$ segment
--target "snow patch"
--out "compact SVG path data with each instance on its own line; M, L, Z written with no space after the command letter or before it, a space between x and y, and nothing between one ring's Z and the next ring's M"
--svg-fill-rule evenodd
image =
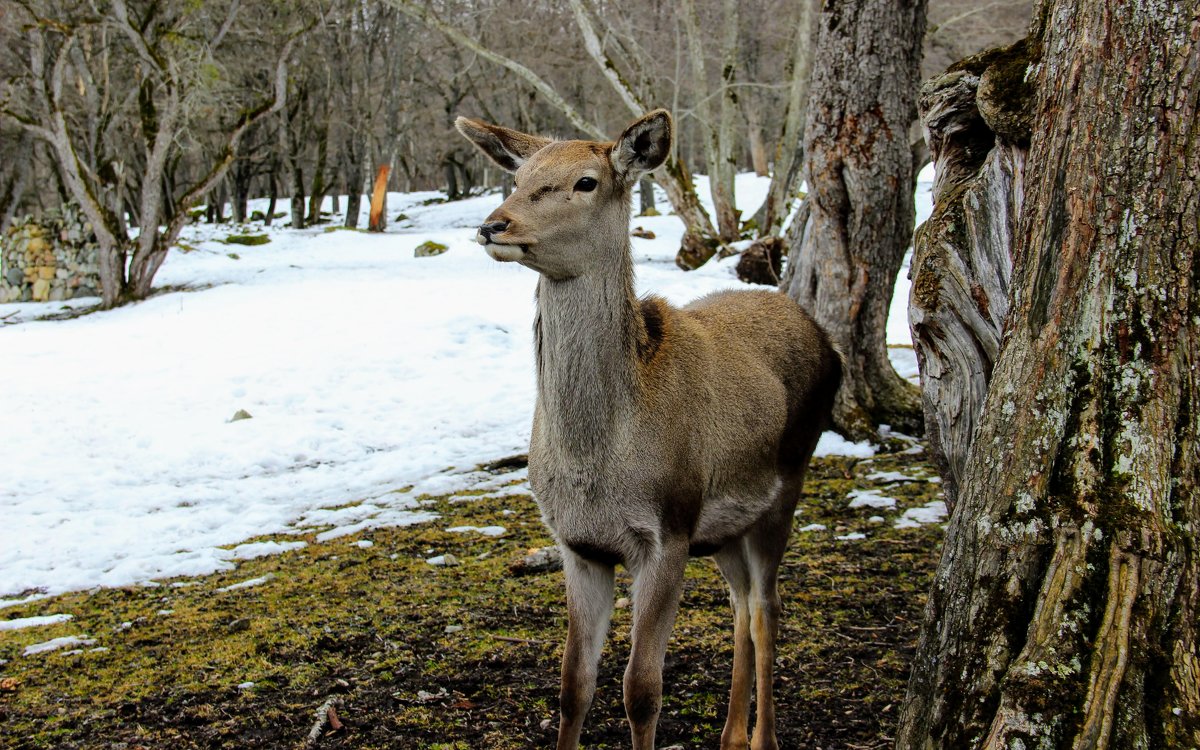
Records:
M863 458L868 458L874 456L876 452L876 448L868 442L851 442L834 432L826 431L820 437L813 455L817 457L840 456Z
M85 636L65 636L30 645L25 647L21 653L25 656L29 656L52 651L71 646L92 646L96 641Z
M62 623L72 620L73 616L69 614L54 614L56 615L36 616L6 620L0 620L0 632L18 630L33 627L38 627Z
M947 515L947 509L944 501L936 500L928 503L923 506L907 509L894 523L894 528L915 528L922 525L943 522Z
M67 320L34 320L67 307L93 305L94 299L20 307L0 328L5 367L0 385L10 403L33 404L18 428L0 430L0 513L0 597L0 609L33 600L17 593L36 590L39 596L100 586L116 587L231 570L236 560L295 549L298 542L241 544L250 538L315 532L322 541L375 528L429 522L438 516L419 507L419 495L485 490L493 497L529 493L525 470L496 474L477 471L482 463L527 451L534 398L532 322L537 274L511 264L496 264L473 242L474 227L502 201L495 193L446 204L420 205L438 193L389 194L389 209L409 216L378 234L252 225L272 242L239 249L235 260L220 240L232 231L228 225L189 224L181 238L192 251L172 250L156 280L159 289L188 286L198 291L161 293L142 303ZM683 232L677 216L633 218L657 237L636 242L637 294L655 293L677 305L718 290L747 288L735 278L736 258L716 259L687 274L673 263ZM893 345L909 345L907 270L898 276L886 340ZM735 182L740 209L750 213L764 197L770 181L743 173ZM876 448L825 434L816 455L872 456ZM438 258L413 258L412 248L431 239L450 248ZM917 217L929 215L929 179L921 177ZM699 177L697 194L708 201L707 179ZM254 418L228 422L240 408ZM266 201L255 200L249 209L264 211Z
M219 592L225 592L239 590L260 585L274 579L274 574L269 573L263 576L249 579L223 587L216 589Z
M846 496L850 501L848 508L865 508L888 509L895 508L897 502L895 498L884 496L877 490L853 490Z

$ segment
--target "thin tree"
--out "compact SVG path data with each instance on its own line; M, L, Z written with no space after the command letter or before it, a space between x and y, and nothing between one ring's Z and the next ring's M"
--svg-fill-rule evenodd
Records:
M1016 81L1029 76L1035 89L1032 132L1003 339L930 596L897 742L897 748L1183 748L1200 746L1200 682L1197 678L1200 625L1200 379L1196 374L1200 353L1200 101L1200 0L1171 3L1043 0L1034 16L1028 65Z

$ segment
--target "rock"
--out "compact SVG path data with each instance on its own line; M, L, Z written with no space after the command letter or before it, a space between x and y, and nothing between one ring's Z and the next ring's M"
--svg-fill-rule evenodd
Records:
M62 301L68 298L66 288L61 285L53 285L48 296L48 300L53 302Z
M452 554L449 553L429 558L425 561L429 564L436 567L446 567L457 566L459 563L459 559Z
M238 409L229 421L230 422L234 422L243 420L252 419L252 415L247 411L243 409Z
M446 625L443 631L447 634L452 634L460 632L465 628L459 625Z
M444 253L449 249L446 245L429 240L414 248L414 257L434 257Z
M47 301L49 297L50 287L50 281L40 278L33 282L32 293L32 301L39 302Z
M631 605L631 600L627 597L622 597L617 599L614 605L616 609L626 609Z
M82 284L76 288L73 295L74 298L83 297L96 297L100 296L96 289L85 284Z
M522 558L510 564L509 569L510 573L517 576L540 574L559 570L563 567L561 554L557 547L547 547L539 549L532 549Z
M25 275L24 271L20 268L16 267L9 267L5 273L5 280L10 284L14 286L20 285L24 283Z
M643 239L652 240L656 238L654 231L647 230L640 226L633 229L630 233L632 237L642 238Z

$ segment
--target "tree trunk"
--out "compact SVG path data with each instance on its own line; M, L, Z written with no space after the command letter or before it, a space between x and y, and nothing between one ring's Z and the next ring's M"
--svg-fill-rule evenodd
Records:
M766 146L763 137L762 126L759 120L758 109L755 105L746 109L747 128L751 162L756 175L760 177L767 177L771 171L768 159Z
M386 228L387 220L387 188L390 169L389 165L384 165L379 168L375 181L370 205L369 222L368 230L374 232L382 232Z
M292 164L291 173L293 182L290 209L292 229L301 229L305 227L305 191L303 171L299 155L294 153L292 157Z
M326 176L328 169L328 151L330 127L329 119L326 113L322 124L318 132L317 152L313 174L311 192L309 200L307 223L311 225L321 224L321 210L329 184Z
M1013 47L993 51L958 63L952 70L927 82L921 90L920 107L930 149L937 163L933 215L915 233L909 318L921 373L926 433L930 452L943 477L947 506L953 511L974 434L1000 346L1002 326L1007 313L1012 241L1021 205L1024 167L1027 155L1029 94L1025 85L989 98L993 80L1012 72L1021 80L1029 61L1024 40ZM988 113L1003 112L1022 127L1005 129L1006 118L991 117L1000 137L979 112L981 108ZM981 88L985 95L982 104L976 104Z
M847 366L835 406L834 421L840 432L859 439L875 436L877 425L886 424L906 432L921 432L922 424L918 389L897 375L889 360L886 345L886 324L895 280L913 234L912 159L907 132L916 115L914 98L925 22L926 1L865 0L859 3L827 3L820 17L805 142L811 211L800 243L790 248L790 295L806 307L825 328L846 356Z
M268 204L264 220L264 226L270 226L274 218L278 197L278 187L277 162L273 162L268 175Z
M654 181L650 175L646 174L639 180L639 194L640 216L655 216L660 215L656 207L654 193Z
M343 167L344 183L347 196L346 214L344 224L347 228L357 228L361 206L364 177L363 170L363 162L357 142L352 136L345 145L343 155L344 160Z
M1184 748L1200 746L1200 537L1200 375L1200 184L1197 180L1200 142L1200 0L1166 3L1042 0L1031 35L1034 118L1003 341L930 598L897 740L897 748Z

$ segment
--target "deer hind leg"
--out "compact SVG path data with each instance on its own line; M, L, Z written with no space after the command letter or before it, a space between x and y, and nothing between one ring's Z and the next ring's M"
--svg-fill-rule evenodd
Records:
M560 700L560 721L557 750L575 750L578 746L583 723L594 696L598 662L605 639L613 607L613 590L614 572L613 567L590 561L577 555L568 549L563 549L568 611L568 633L563 655Z
M781 611L781 603L777 588L778 572L791 532L792 513L799 494L799 482L785 483L776 512L759 521L747 535L745 542L751 583L750 630L754 648L756 695L756 722L750 746L752 750L778 750L775 728L775 710L773 694L774 668L778 627Z
M751 696L754 680L754 647L751 635L751 576L745 540L739 538L714 555L716 561L729 586L734 619L734 658L727 720L721 736L720 750L747 750L749 746L748 726Z
M688 557L687 540L664 542L660 552L647 559L638 561L633 567L633 616L631 654L624 678L624 699L634 750L653 750L657 723L662 704L662 673L667 645L677 612L682 590L683 576Z

